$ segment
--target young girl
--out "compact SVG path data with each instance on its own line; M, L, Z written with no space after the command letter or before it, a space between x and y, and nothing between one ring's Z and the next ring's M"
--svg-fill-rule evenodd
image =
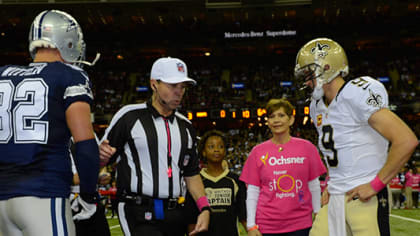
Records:
M246 205L247 209L248 236L274 235L279 236L307 236L312 225L312 212L316 213L320 208L320 187L319 176L327 171L322 162L317 149L310 141L290 136L290 126L294 124L293 107L286 99L271 99L266 106L268 118L268 126L272 134L272 138L254 147L251 152L244 166L240 179L248 184Z
M227 163L225 159L226 155L226 141L223 133L216 130L212 130L205 133L202 137L199 143L198 150L207 163L207 167L202 169L200 173L205 189L206 194L212 210L208 232L204 232L197 235L216 236L239 236L237 225L238 219L246 228L246 208L245 204L246 194L245 186L243 182L239 180L239 176L229 171ZM194 222L198 212L196 205L189 195L187 195L185 211L190 222ZM189 224L189 233L196 226Z

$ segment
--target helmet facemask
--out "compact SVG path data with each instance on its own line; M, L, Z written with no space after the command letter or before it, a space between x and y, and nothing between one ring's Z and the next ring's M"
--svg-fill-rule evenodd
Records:
M321 98L324 94L322 87L324 83L325 84L323 76L324 75L324 71L321 67L321 66L315 63L312 63L299 68L295 68L295 77L300 88L300 90L304 90L309 94L311 94L312 98L316 99L317 100ZM311 86L308 85L309 81L313 85Z

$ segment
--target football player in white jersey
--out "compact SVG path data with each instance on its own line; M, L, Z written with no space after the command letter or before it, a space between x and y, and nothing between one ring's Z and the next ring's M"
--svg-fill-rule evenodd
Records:
M375 235L389 235L389 212L388 207L386 185L398 172L403 165L407 162L418 143L417 139L414 133L398 116L388 109L388 95L383 85L378 81L368 76L345 80L344 78L348 73L348 62L344 49L335 41L325 38L317 38L306 43L297 54L295 72L296 79L300 80L303 86L311 89L312 95L310 107L310 114L319 135L318 144L328 165L330 178L327 189L323 194L323 201L328 204L324 206L316 218L310 234L314 236Z

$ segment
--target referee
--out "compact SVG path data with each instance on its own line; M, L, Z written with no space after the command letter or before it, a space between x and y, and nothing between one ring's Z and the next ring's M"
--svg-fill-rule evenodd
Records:
M151 99L144 103L124 106L114 116L102 139L100 147L100 155L103 165L109 161L117 161L117 195L119 199L118 210L120 224L125 235L184 236L186 229L182 207L185 194L185 184L201 212L197 220L197 224L192 234L207 230L210 216L210 209L199 173L195 131L190 121L176 110L180 104L186 89L190 85L195 85L196 81L188 77L186 63L176 58L159 58L152 66L150 85L153 91Z

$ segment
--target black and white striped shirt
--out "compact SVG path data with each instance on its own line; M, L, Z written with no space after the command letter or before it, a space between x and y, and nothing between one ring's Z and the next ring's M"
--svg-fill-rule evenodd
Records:
M145 103L124 106L116 113L112 119L110 125L106 130L102 141L108 139L111 146L118 148L112 159L117 161L117 183L118 195L123 193L149 196L155 198L171 198L181 196L184 192L182 176L191 176L199 174L198 159L196 148L196 133L190 121L184 116L176 111L169 117L162 117L151 104L151 100Z

